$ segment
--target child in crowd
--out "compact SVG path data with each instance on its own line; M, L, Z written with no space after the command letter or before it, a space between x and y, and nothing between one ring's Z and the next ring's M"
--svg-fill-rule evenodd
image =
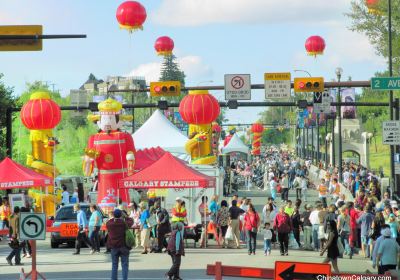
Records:
M263 230L262 228L262 233L264 237L264 250L265 254L263 255L270 255L271 251L271 246L272 232L270 228L270 223L266 222L268 223L265 223Z

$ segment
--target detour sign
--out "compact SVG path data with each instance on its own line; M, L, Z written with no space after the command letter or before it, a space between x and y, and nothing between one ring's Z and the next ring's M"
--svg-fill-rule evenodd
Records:
M288 262L276 261L275 264L275 275L274 280L282 280L305 279L328 279L326 278L322 278L321 276L331 276L331 264L312 263L292 262Z
M60 227L60 236L63 237L76 237L79 229L77 224L75 223L62 223Z

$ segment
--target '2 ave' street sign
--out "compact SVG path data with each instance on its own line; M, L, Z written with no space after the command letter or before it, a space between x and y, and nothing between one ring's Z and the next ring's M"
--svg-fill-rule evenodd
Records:
M371 81L371 88L374 90L396 90L400 89L400 77L381 77L377 78L372 78Z

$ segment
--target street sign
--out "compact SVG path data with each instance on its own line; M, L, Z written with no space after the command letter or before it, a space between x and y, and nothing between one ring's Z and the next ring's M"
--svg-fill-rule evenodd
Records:
M295 262L275 261L275 275L274 280L301 279L328 279L331 274L331 266L329 263L325 264L319 263L309 263Z
M0 51L42 51L42 39L9 39L3 40L3 38L0 42ZM0 35L42 35L43 29L41 25L18 25L14 26L0 26Z
M289 73L266 73L264 74L265 86L265 97L267 100L272 99L288 99L290 98L291 90L291 74Z
M382 136L383 144L388 145L400 145L400 121L386 121L382 123L383 132Z
M314 111L317 113L326 113L326 114L330 113L331 109L330 108L330 100L331 102L330 96L328 91L323 91L325 92L314 92Z
M22 212L20 217L20 239L23 240L45 240L46 236L46 217L45 213L28 213Z
M225 99L228 100L250 100L251 98L251 85L250 74L225 74Z
M399 90L400 88L400 77L381 77L377 78L372 78L371 81L371 88L374 90Z

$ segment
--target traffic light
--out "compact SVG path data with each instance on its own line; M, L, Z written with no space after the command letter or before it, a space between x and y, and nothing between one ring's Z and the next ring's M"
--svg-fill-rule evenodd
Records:
M178 96L180 95L181 87L181 83L178 81L163 81L161 82L151 82L150 85L150 95L155 97L168 96Z
M324 79L321 77L306 77L304 78L294 78L294 92L323 92L324 90Z

